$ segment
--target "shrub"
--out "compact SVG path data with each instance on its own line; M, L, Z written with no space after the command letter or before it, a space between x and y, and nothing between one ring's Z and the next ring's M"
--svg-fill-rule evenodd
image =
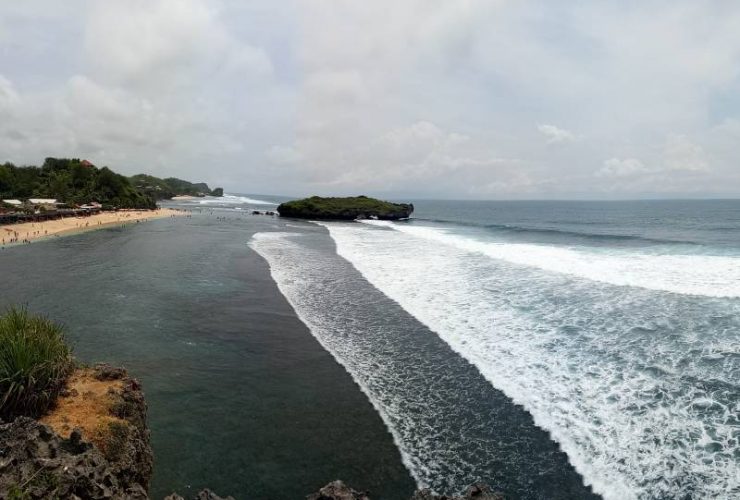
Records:
M46 411L55 401L58 394L74 366L71 350L66 343L62 326L46 318L29 314L25 308L10 308L4 315L0 316L0 419L11 420L20 415L35 417Z

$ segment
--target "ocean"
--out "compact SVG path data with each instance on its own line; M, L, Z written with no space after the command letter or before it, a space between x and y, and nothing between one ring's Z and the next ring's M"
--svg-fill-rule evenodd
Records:
M0 255L4 286L0 306L18 302L66 322L81 358L123 363L145 383L155 450L155 494L206 486L238 498L297 498L338 477L381 498L408 498L416 485L452 493L483 479L512 499L569 499L740 498L740 201L502 202L416 201L412 220L314 223L251 215L252 210L272 209L282 197L233 195L177 203L194 211L192 219L159 220L127 228L108 229L5 250Z

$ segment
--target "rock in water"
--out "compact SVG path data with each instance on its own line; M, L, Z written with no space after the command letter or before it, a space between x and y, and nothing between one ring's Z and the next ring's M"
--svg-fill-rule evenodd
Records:
M469 487L466 491L464 495L458 496L437 495L426 489L416 491L410 500L505 500L504 496L499 493L493 492L487 485L480 483L476 483ZM354 490L342 482L337 480L328 484L314 494L307 496L307 500L370 500L367 493Z
M505 500L502 494L493 492L487 485L480 483L475 483L466 490L465 495L457 496L435 495L429 489L418 490L410 500Z
M278 206L277 211L281 217L287 217L304 219L335 220L352 220L365 219L396 220L409 218L414 209L413 204L399 203L392 203L363 196L351 197L330 197L326 198L315 196L300 200L295 200L283 203Z
M201 491L191 499L193 500L234 500L234 498L230 496L223 498L217 495L208 489L205 489ZM164 498L164 500L185 500L183 497L174 493Z
M330 483L323 487L316 493L306 496L307 500L370 500L366 493L354 490L346 485L341 481L337 480Z

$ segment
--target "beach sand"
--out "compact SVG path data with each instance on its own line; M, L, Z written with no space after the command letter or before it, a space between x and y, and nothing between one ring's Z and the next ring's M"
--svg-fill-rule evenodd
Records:
M64 234L102 228L113 225L122 225L130 223L136 223L158 218L172 217L186 214L186 212L172 209L161 208L154 210L124 210L113 212L102 212L98 214L82 217L70 217L40 222L30 222L0 226L0 245L5 245L21 243L28 243L45 237L60 236Z

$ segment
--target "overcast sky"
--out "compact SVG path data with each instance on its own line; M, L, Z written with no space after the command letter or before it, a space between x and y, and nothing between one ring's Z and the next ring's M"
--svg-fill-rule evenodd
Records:
M393 197L505 199L510 198L612 198L740 195L740 4L736 1L640 1L312 0L63 0L1 2L0 7L0 161L39 165L46 156L82 157L126 174L143 172L224 186L228 192L283 194L371 194Z

